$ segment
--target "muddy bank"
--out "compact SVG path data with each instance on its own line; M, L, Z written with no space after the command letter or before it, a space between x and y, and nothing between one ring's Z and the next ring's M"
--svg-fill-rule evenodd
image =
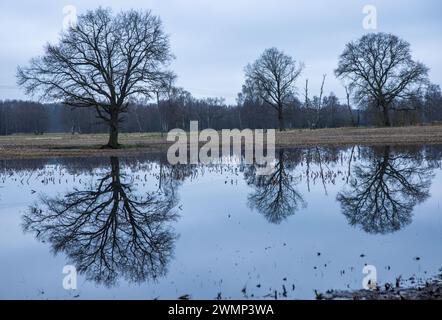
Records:
M373 290L343 291L330 290L325 293L317 293L317 299L320 300L442 300L442 275L437 278L415 286L408 287L404 287L398 283L394 285L390 284L386 284Z

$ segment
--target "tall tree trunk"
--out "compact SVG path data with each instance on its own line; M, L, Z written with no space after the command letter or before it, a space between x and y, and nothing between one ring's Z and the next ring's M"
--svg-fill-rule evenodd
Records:
M239 124L239 128L241 131L243 126L242 125L241 108L242 107L238 107L238 116Z
M110 123L109 121L110 129L109 140L107 146L108 148L115 149L119 148L118 137L118 113L117 108L113 108L115 109L111 111Z
M285 131L285 129L283 117L283 112L282 107L279 107L278 110L278 114L279 130L281 131Z
M390 117L389 114L389 110L387 106L385 105L383 105L382 108L383 108L383 112L384 124L386 127L390 127L391 125Z
M353 114L352 109L350 103L350 92L347 86L345 86L346 95L347 103L347 107L350 117L352 126L355 127L356 127L356 125ZM359 116L359 110L358 112L358 118ZM359 118L358 120L358 126L359 124Z
M164 135L164 125L163 121L164 121L161 108L160 107L160 94L158 90L156 93L157 106L159 114L160 126L161 137L165 136Z

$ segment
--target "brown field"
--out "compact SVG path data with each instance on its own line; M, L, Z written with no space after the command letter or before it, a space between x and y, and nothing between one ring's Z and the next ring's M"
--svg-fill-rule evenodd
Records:
M24 135L0 136L0 159L28 158L62 156L99 156L137 154L142 152L167 149L168 143L165 138L158 133L132 133L120 135L120 143L124 146L118 150L104 150L100 148L107 140L107 134L88 134L76 135L66 134ZM393 145L418 144L442 144L442 124L432 126L420 126L389 128L347 128L311 130L307 129L286 131L277 133L277 145L281 147L294 147L320 145L374 145L389 144Z

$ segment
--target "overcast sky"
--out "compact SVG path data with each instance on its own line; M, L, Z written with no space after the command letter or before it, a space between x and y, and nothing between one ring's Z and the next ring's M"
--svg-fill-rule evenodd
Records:
M48 42L55 43L63 26L63 6L74 5L79 14L99 6L109 7L116 11L129 8L150 9L162 18L165 30L170 36L172 50L176 57L172 67L178 76L178 85L183 87L197 97L224 97L228 103L234 103L244 81L243 69L247 63L252 62L268 47L277 47L297 60L305 63L306 67L298 83L301 88L308 77L311 84L310 92L317 95L323 73L328 75L325 89L326 93L334 91L341 100L344 96L341 83L332 75L339 55L348 41L356 39L368 31L363 28L363 6L374 5L377 9L377 31L394 33L411 43L414 57L431 68L430 77L435 84L442 84L442 0L383 0L379 1L341 0L145 0L116 0L30 1L13 1L0 1L0 37L1 41L0 60L0 99L27 99L16 85L15 73L18 65L25 65L32 57L42 54L43 45Z

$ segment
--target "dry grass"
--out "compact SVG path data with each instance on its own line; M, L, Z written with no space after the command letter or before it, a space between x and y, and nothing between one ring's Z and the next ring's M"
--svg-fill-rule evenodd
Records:
M124 148L117 150L104 150L100 147L107 142L107 134L86 134L73 136L69 134L49 134L41 136L27 135L0 136L0 159L27 158L61 156L90 156L125 155L157 150L165 150L168 145L166 138L157 133L120 134L120 142ZM390 128L346 128L310 130L306 129L288 131L277 134L277 146L290 147L321 145L348 145L355 144L364 145L395 144L442 144L442 125L435 126L421 126Z
M347 145L356 144L365 145L408 144L437 144L442 143L442 125L435 126L419 126L388 128L345 128L329 129L307 130L296 130L278 134L277 139L277 144L281 146L306 145Z

